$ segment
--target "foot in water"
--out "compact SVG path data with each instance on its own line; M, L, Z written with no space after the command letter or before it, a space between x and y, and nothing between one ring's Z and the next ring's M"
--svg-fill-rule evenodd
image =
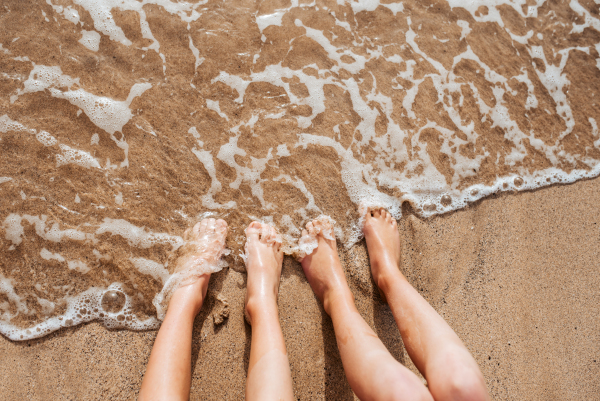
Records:
M306 224L306 229L302 231L302 236L305 241L310 241L309 237L316 237L318 244L317 248L311 253L303 258L301 262L305 275L317 297L323 304L325 311L330 315L332 302L339 300L354 300L353 296L349 289L339 258L335 239L328 239L324 233L329 233L328 237L333 238L333 228L330 221L323 219L317 219Z
M216 264L222 255L225 248L225 241L228 229L227 223L221 219L208 218L201 221L185 231L183 237L185 243L178 251L179 254L173 274L195 266L200 269L203 264Z
M385 209L380 208L378 209L369 209L366 216L363 231L366 240L372 274L375 282L379 288L381 296L385 299L384 293L380 291L386 287L389 278L401 274L399 269L401 248L400 239L396 221Z
M227 223L221 219L209 218L201 221L185 231L183 237L185 244L178 249L173 274L153 303L156 308L159 319L164 319L167 307L177 292L179 298L184 298L186 303L192 304L197 313L201 306L206 294L211 273L220 270L219 261L225 249L225 241L228 229ZM175 277L174 273L182 273Z
M283 257L281 246L282 240L276 229L268 224L260 223L255 221L250 224L246 230L247 239L245 246L247 277L247 287L245 303L245 315L248 323L252 325L252 318L262 309L276 307Z

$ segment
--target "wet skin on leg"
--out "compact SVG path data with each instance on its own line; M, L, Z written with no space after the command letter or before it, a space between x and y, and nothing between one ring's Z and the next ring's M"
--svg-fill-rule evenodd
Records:
M388 212L382 209L368 211L363 231L365 235L374 280L385 296L398 326L406 349L415 365L427 380L429 390L436 401L456 400L475 401L489 400L485 382L477 364L463 343L445 321L409 283L400 271L400 239L396 222Z
M246 399L250 401L257 400L263 401L278 400L294 400L290 367L282 331L279 322L277 300L283 257L280 238L275 229L271 225L252 222L246 230L247 237L246 248L247 286L245 311L248 322L252 327L252 334L250 358L246 386Z
M193 324L206 296L210 274L202 276L192 284L180 287L173 294L169 303L166 315L156 338L140 390L139 400L189 400L191 377L191 356ZM209 262L215 262L223 249L216 249L210 246L210 242L222 243L227 233L227 225L224 220L204 219L190 230L185 231L184 238L188 242L186 253L178 259L175 272L185 270L195 259L202 258ZM194 247L194 242L200 246Z
M310 285L332 320L338 347L346 375L353 391L362 401L375 400L405 400L409 401L432 400L431 395L417 376L397 361L392 356L375 333L359 314L354 303L354 298L347 284L338 255L336 242L325 238L321 232L330 228L327 222L316 220L307 224L302 236L316 235L318 246L313 252L302 259L301 263Z

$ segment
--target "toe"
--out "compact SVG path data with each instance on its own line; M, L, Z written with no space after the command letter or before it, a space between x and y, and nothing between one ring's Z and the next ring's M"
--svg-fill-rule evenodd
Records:
M207 229L211 232L213 232L215 231L216 223L216 219L212 218L211 217L208 221Z
M218 219L216 222L215 226L215 230L220 233L226 233L228 228L228 226L226 222L222 219Z
M314 233L317 235L323 231L323 226L321 221L319 220L315 220L313 221Z
M306 229L310 235L316 235L314 225L312 221L306 224Z
M204 220L200 221L202 222L197 223L193 226L191 234L194 238L198 238L201 232L202 232L206 231L206 224L204 223L208 223Z
M270 226L268 242L273 245L276 244L277 231L274 227Z
M269 239L270 235L270 229L271 229L270 225L266 224L261 224L262 228L261 229L261 234L260 241L263 243L267 243Z
M206 232L208 224L208 219L203 219L200 223L200 225L197 230L195 226L194 229L194 234L198 236L199 232Z
M373 214L372 212L373 217L378 218L379 218L381 213L380 209L377 209L373 210Z
M302 229L301 236L302 237L308 236L308 231L306 229Z
M259 222L253 221L248 227L246 230L246 235L248 240L253 241L258 241L260 237L261 224Z

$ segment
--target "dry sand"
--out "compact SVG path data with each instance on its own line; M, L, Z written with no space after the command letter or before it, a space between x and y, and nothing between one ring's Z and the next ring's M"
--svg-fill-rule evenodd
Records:
M407 209L400 225L403 247L403 270L410 281L456 331L479 363L493 400L600 400L600 274L598 267L600 252L600 211L597 200L600 193L600 180L596 179L524 193L504 195L486 199L464 210L426 220L417 219ZM42 339L15 343L0 336L0 400L92 399L134 399L138 393L156 332L109 331L99 324L91 323L84 326L60 330ZM192 399L219 400L243 400L250 342L250 329L242 317L245 274L230 268L215 275L211 280L209 297L197 319L194 332ZM353 395L344 376L330 321L313 295L298 263L286 257L281 283L279 305L281 322L290 359L295 393L298 399L352 400ZM361 242L341 257L361 314L376 331L395 357L414 370L404 348L388 307L380 302L369 275L365 244ZM226 308L230 316L222 324L215 325L215 316L221 316ZM217 300L217 293L227 304Z

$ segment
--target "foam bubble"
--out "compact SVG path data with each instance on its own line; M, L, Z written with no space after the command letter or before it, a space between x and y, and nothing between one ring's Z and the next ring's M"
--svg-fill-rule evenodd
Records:
M137 318L133 311L132 299L126 295L121 283L112 283L107 289L93 287L75 296L66 296L64 300L67 306L66 311L60 315L50 317L38 324L31 327L24 328L9 323L10 319L18 314L27 314L31 313L19 296L14 292L14 288L11 280L4 278L0 273L0 293L7 295L11 304L16 306L17 312L13 313L7 312L0 304L0 310L4 310L0 322L0 332L13 341L28 340L42 337L63 327L70 327L94 320L98 320L108 328L125 328L133 330L142 330L155 329L159 328L159 322L153 317L142 320ZM42 306L42 310L51 315L54 310L54 306L51 302L38 297L38 303ZM109 295L105 298L106 293L115 295ZM103 304L107 309L103 309Z
M111 313L117 313L121 311L125 305L126 301L126 297L124 293L120 291L116 290L109 290L104 293L101 300L101 306L104 311Z

